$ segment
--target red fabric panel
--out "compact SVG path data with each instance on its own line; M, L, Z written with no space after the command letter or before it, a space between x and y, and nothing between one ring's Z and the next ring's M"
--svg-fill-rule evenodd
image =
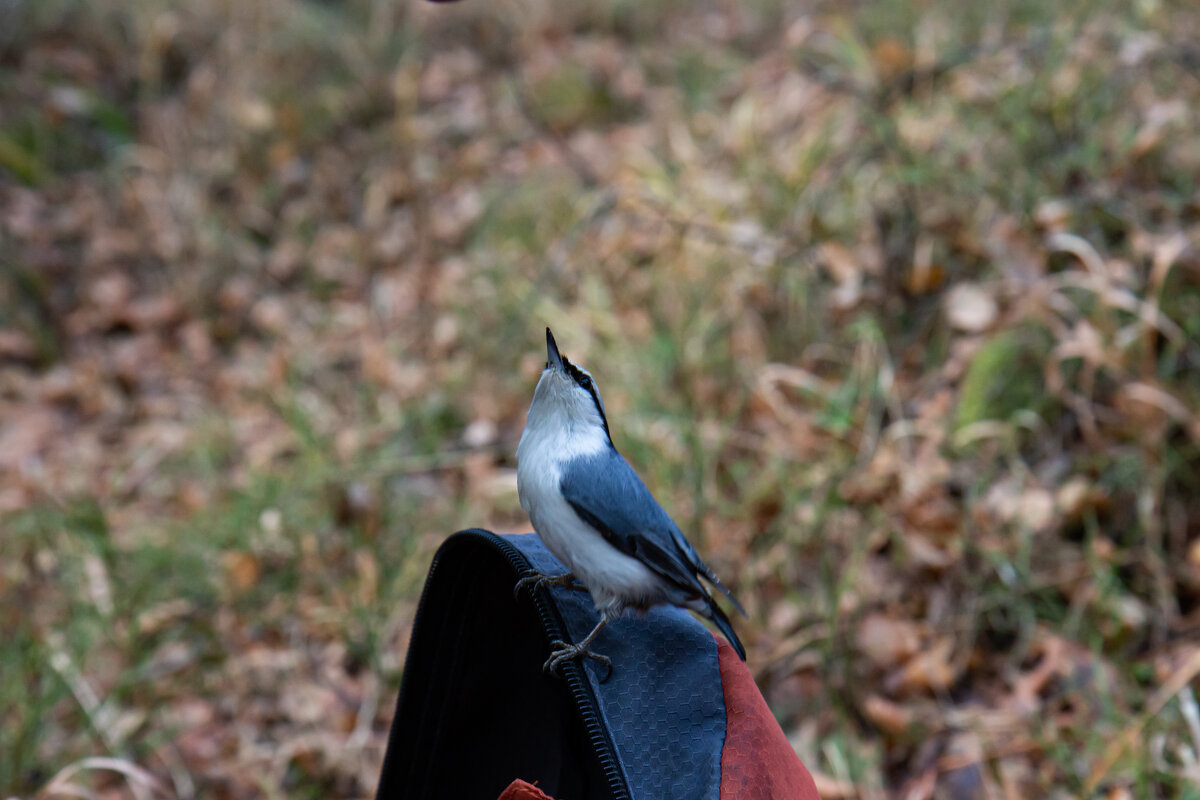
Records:
M723 638L716 637L719 646L718 656L727 716L726 737L721 756L721 800L771 800L775 798L788 798L792 800L820 800L811 775L795 753L759 691L747 666Z
M555 800L547 795L534 785L518 779L513 781L505 790L497 800Z

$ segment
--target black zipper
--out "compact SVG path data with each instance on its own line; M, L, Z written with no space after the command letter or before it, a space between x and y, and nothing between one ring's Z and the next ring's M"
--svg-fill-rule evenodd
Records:
M597 698L578 661L568 661L559 670L566 681L575 705L579 710L590 745L608 782L612 800L632 800L616 756L615 747L602 721ZM482 537L504 555L519 576L530 570L532 565L520 550L500 535L481 529L469 529L457 532L454 536L471 535ZM543 589L532 593L542 626L552 639L569 639L566 627L547 590ZM429 572L431 578L438 561L436 556ZM418 608L414 629L419 621L422 609Z

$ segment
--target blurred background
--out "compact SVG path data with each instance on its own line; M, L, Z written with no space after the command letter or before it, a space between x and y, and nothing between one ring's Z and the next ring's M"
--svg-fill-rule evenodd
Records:
M515 490L515 449L552 325L564 352L597 376L620 448L751 613L739 624L759 686L826 798L1200 797L1200 718L1193 692L1200 663L1200 7L1170 0L1080 2L495 0L433 6L412 0L4 0L0 5L0 756L2 797L367 798L377 779L416 602L434 549L458 527L528 530Z

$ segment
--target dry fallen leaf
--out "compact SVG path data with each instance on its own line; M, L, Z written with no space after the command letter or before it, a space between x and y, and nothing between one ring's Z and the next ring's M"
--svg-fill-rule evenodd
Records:
M229 584L238 591L245 591L257 583L260 573L260 564L258 558L253 554L246 551L232 550L224 553L222 557L222 564Z
M1091 492L1091 488L1088 481L1081 476L1073 476L1059 487L1055 496L1055 504L1059 512L1069 519L1074 519L1079 517L1085 509Z
M1022 525L1033 531L1043 531L1052 523L1054 516L1055 504L1054 499L1050 492L1040 487L1032 487L1022 492L1019 497L1016 516Z
M943 570L948 568L956 562L961 549L959 543L953 540L942 545L936 544L924 535L917 533L909 533L904 535L903 539L906 552L913 564L933 570Z
M904 690L944 691L950 687L958 677L960 667L953 662L954 642L948 638L941 638L925 649L915 655L905 663L897 678L888 683Z
M872 54L880 77L886 80L894 77L911 67L914 61L914 55L911 49L901 40L893 36L885 36L877 41L873 49Z
M881 614L871 614L863 619L859 624L856 636L856 644L860 651L879 667L892 668L902 663L917 651L921 645L920 627L908 620L890 618Z
M1188 548L1187 555L1187 561L1192 567L1200 569L1200 538L1192 541Z
M0 329L0 364L5 358L16 359L29 359L34 357L36 353L36 346L32 339L22 331L11 329Z
M914 718L913 713L905 707L876 694L871 694L863 701L863 711L864 715L883 730L889 733L896 734L903 733L912 725Z
M836 284L832 297L834 307L840 310L846 310L854 307L861 300L863 284L863 270L857 258L848 248L838 242L824 242L820 248L821 261Z
M951 326L961 331L972 333L979 333L985 331L995 323L999 311L995 299L985 288L977 284L961 283L950 289L945 298L945 306L947 319Z
M1072 206L1065 200L1056 198L1042 201L1035 209L1034 217L1039 227L1051 233L1061 232L1066 230L1072 218Z

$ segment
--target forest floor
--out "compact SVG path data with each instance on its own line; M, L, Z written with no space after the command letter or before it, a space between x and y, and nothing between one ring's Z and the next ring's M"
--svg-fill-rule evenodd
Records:
M417 597L435 547L459 527L528 530L515 493L515 451L551 325L565 354L590 369L604 395L617 445L750 612L738 625L760 688L827 798L1200 797L1200 328L1200 5L1186 2L749 2L305 0L220 1L18 0L0 6L0 631L0 797L367 798L377 781Z

